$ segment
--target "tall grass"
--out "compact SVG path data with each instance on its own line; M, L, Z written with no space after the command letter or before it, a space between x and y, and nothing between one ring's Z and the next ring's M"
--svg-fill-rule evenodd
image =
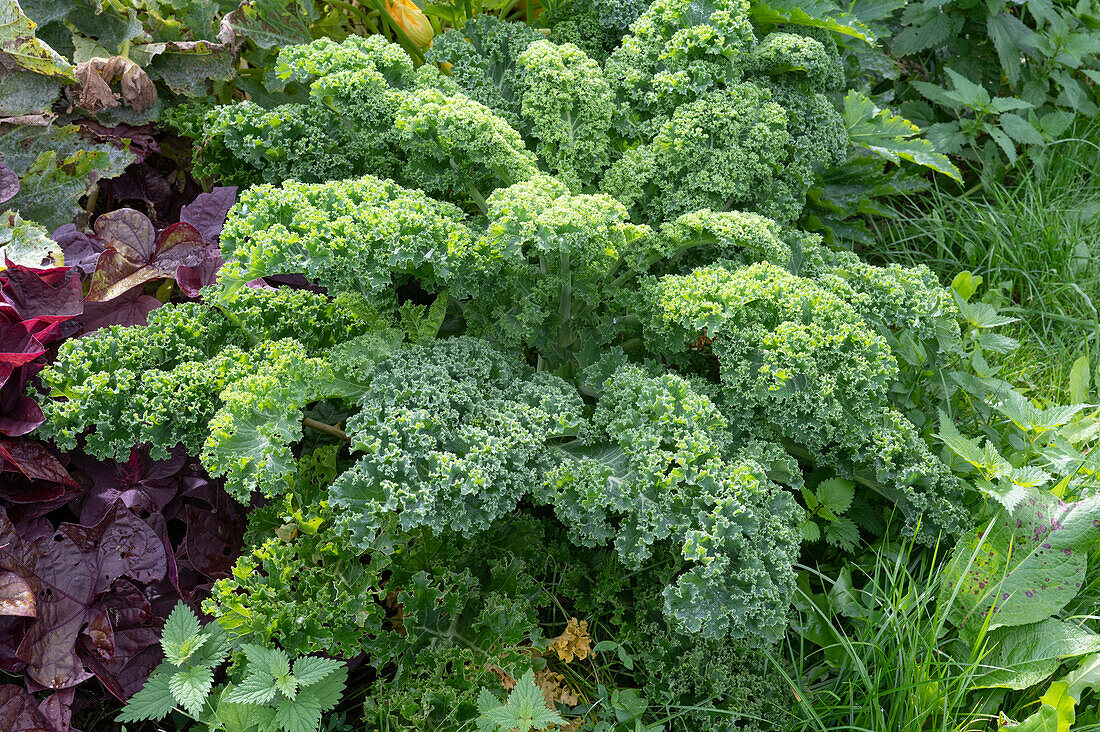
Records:
M868 565L850 564L851 573L829 578L817 570L803 567L814 583L824 586L826 592L809 594L803 584L798 604L800 616L794 627L809 631L790 633L786 649L792 687L800 692L790 732L980 732L995 724L996 707L987 710L971 693L974 680L983 671L984 645L970 647L951 633L946 621L948 603L937 603L939 558L905 545L879 549L865 559ZM833 639L822 647L804 640L806 636Z
M966 269L982 276L988 286L1004 294L1007 312L1020 320L1011 334L1022 342L1022 348L1007 360L1004 377L1050 399L1064 399L1070 365L1079 355L1090 354L1095 368L1100 351L1100 160L1100 121L1092 121L1061 141L1051 144L1035 163L1006 184L992 184L961 197L936 188L896 207L897 219L881 223L876 243L864 251L872 259L909 264L928 263L946 282L958 272Z

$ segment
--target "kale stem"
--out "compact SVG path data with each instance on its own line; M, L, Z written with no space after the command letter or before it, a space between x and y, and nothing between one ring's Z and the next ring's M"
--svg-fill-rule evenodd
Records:
M304 426L309 427L323 433L333 436L342 441L351 441L346 432L334 426L326 424L310 418L303 418L302 422Z

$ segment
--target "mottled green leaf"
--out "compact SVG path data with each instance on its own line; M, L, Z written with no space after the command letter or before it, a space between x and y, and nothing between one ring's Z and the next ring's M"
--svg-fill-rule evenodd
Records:
M63 265L64 257L60 246L49 237L44 229L33 222L23 220L17 213L9 210L0 217L0 269L4 269L4 258L23 266L38 268Z
M34 35L37 25L24 14L17 0L0 0L0 56L6 57L19 67L38 74L55 77L70 83L77 81L70 63Z
M947 616L956 626L977 629L990 614L989 629L1039 622L1057 613L1076 595L1084 581L1088 552L1100 539L1100 495L1074 503L1065 503L1049 493L1034 491L1012 513L1005 512L988 527L975 529L958 543L943 574L940 603L950 603Z

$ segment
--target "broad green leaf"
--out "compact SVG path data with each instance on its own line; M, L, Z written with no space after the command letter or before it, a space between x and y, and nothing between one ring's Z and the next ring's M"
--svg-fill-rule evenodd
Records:
M1079 404L1087 402L1090 388L1090 363L1088 355L1083 355L1074 362L1071 368L1069 379L1069 387L1070 401L1075 404Z
M871 29L863 23L854 15L839 10L836 5L825 0L769 0L766 4L758 2L751 3L750 13L753 21L759 25L798 25L820 28L864 41L871 46L876 45L877 41Z
M22 126L0 131L0 158L20 176L20 192L6 204L27 219L35 220L49 231L71 222L81 210L79 199L90 192L99 180L119 176L135 158L126 145L121 149L108 144L91 142L82 138L76 125L39 128Z
M59 79L16 69L0 79L0 117L6 118L27 115L36 115L49 113L53 104L61 94L62 83Z
M849 508L854 497L855 491L855 483L849 480L834 477L823 481L816 487L815 492L822 505L834 514L842 514Z
M17 66L37 74L54 77L73 84L78 83L72 66L49 46L37 38L35 34L36 24L24 14L17 0L0 0L0 57L6 57Z
M990 613L989 629L1039 622L1057 613L1077 594L1084 580L1088 552L1100 539L1100 495L1074 503L1063 502L1047 492L1034 491L1013 512L1004 512L986 528L975 529L957 544L943 573L939 600L941 604L949 603L947 618L958 627L976 630Z
M816 522L811 519L806 519L801 525L801 530L804 542L815 542L820 540L822 536L820 528Z
M905 159L949 176L961 181L961 173L945 156L937 152L929 141L917 137L919 129L909 121L886 110L881 110L868 98L858 91L851 91L844 97L843 116L852 144L894 162Z
M37 268L46 268L64 265L64 255L59 245L47 236L46 230L32 222L23 220L17 213L9 210L0 216L0 271L4 268L3 262L5 257L15 264Z
M161 670L151 675L142 688L128 700L126 705L115 720L125 724L147 720L158 720L164 718L175 705L175 700L169 686L170 673Z
M1069 696L1067 684L1063 682L1053 682L1047 692L1039 699L1040 709L1021 723L1016 723L1002 719L998 725L999 729L1010 730L1014 732L1069 732L1075 720L1075 700Z
M1079 702L1085 690L1090 689L1097 690L1100 686L1100 654L1093 654L1082 659L1076 668L1060 680L1067 682L1068 687L1067 694Z
M207 640L207 636L202 634L200 623L193 611L182 602L178 602L166 621L161 635L161 646L168 661L177 667L183 665L200 646Z
M168 685L172 695L183 708L192 715L198 715L201 711L211 690L214 675L210 669L196 666L180 670L171 675Z
M951 285L952 289L961 297L963 301L969 301L983 282L982 276L975 276L969 271L962 271L953 278Z
M309 23L318 16L313 0L245 0L239 9L227 14L226 19L235 32L251 40L261 48L276 48L307 43L312 40Z
M995 629L987 637L991 651L981 662L989 670L976 677L974 688L1000 687L1021 690L1039 684L1054 673L1064 659L1100 651L1100 636L1076 625L1051 618L1033 624Z

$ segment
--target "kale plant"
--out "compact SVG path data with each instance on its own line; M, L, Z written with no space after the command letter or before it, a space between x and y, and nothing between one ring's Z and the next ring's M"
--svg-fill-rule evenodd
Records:
M926 269L878 268L823 248L819 238L791 228L816 173L844 156L850 140L828 93L841 83L836 49L828 35L792 28L758 38L744 3L657 0L602 65L574 45L537 38L528 27L483 18L440 37L424 67L381 38L318 41L280 51L280 79L309 87L309 101L214 108L194 120L201 166L246 184L220 238L226 265L201 302L161 307L146 328L111 328L65 345L43 379L53 390L43 431L60 445L116 458L147 442L156 454L182 442L242 503L262 494L268 502L250 514L249 552L205 607L236 637L302 654L365 655L373 670L367 710L380 721L429 730L502 715L479 690L514 682L554 648L545 629L627 585L655 606L645 621L665 638L652 660L651 695L662 677L680 674L667 656L722 649L724 679L741 646L771 643L784 633L806 515L799 502L806 472L815 469L855 483L861 507L849 544L876 525L866 515L899 507L911 532L928 541L968 529L964 491L900 408L898 360L915 342L928 349L930 375L959 333L956 305ZM739 704L758 692L723 692L716 681L661 695L660 704ZM636 639L640 612L608 608L608 631ZM280 275L304 275L310 289L272 288Z

